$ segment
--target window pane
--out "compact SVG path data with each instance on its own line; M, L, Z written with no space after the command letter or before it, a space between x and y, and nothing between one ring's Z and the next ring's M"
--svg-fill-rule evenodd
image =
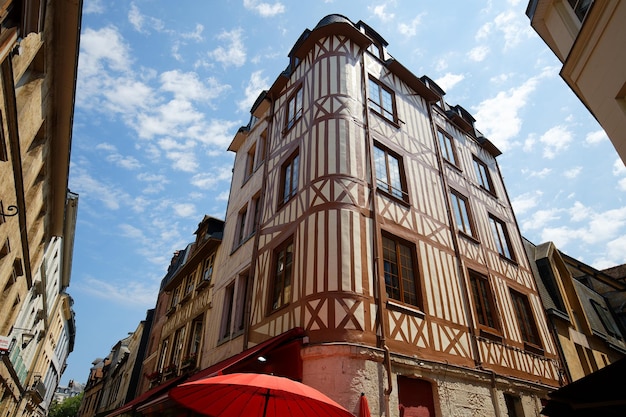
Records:
M411 248L399 242L387 237L383 236L383 258L384 274L387 296L392 299L416 306L418 306L418 301L415 272L413 266L413 252Z
M292 266L293 262L293 243L290 241L287 245L279 249L276 253L276 266L272 302L272 310L276 310L289 302L291 297Z
M401 182L400 173L399 163L398 159L391 155L388 155L389 173L389 178L391 189L390 191L395 197L402 198L402 186Z
M383 255L384 263L385 281L387 293L387 296L392 299L401 300L399 283L397 259L395 244L393 240L383 237Z
M417 305L417 296L416 294L414 277L412 256L411 251L407 246L400 245L400 260L402 268L402 278L403 300L406 304Z

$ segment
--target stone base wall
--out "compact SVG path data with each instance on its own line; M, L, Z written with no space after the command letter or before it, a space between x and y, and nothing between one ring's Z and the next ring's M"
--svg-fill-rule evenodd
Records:
M392 390L389 396L389 416L399 416L398 385L398 376L424 379L431 383L434 399L435 417L462 417L466 416L479 417L509 417L505 393L515 399L518 415L529 416L538 416L541 410L540 398L545 398L552 388L529 381L523 381L487 371L460 367L450 364L423 361L416 357L404 357L392 355ZM355 415L359 415L359 401L361 393L366 394L372 416L387 416L387 405L384 392L387 385L387 375L384 364L384 352L378 349L346 344L305 346L302 351L303 365L303 382L319 390L345 407Z

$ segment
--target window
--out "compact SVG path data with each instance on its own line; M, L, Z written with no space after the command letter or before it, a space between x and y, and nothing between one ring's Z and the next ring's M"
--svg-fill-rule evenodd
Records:
M303 91L302 86L298 86L297 90L289 99L287 104L286 123L286 129L284 130L289 130L302 115L303 113Z
M220 333L222 339L228 338L231 334L232 317L232 313L234 302L234 290L235 284L234 282L227 287L226 286L222 321L222 329Z
M158 364L158 371L161 372L163 371L167 357L169 344L169 337L163 341L161 349L161 352Z
M402 376L397 377L399 417L410 416L435 417L435 403L432 384L427 380L419 378L413 378Z
M603 306L594 300L590 300L592 305L594 309L598 315L602 324L609 335L615 338L622 339L621 332L617 327L615 322L608 309Z
M235 331L239 333L243 332L245 325L245 305L247 293L248 271L244 272L246 273L240 275L238 280L237 297L236 302L237 304L235 312Z
M439 144L443 158L450 163L454 165L458 165L455 150L454 143L452 137L446 133L441 130L437 131L438 136Z
M175 308L178 303L180 299L180 295L182 287L182 285L179 285L173 290L173 294L171 299L170 308Z
M191 336L189 342L188 352L187 356L188 360L196 359L200 351L202 337L203 325L203 319L201 315L200 317L194 319L191 325Z
M180 327L175 333L173 341L172 352L172 358L170 362L171 364L178 365L182 355L184 345L185 337L185 327Z
M504 393L504 397L508 415L510 417L524 417L524 414L522 405L521 400L519 396L507 393Z
M374 111L386 119L395 123L397 122L395 103L395 97L393 91L383 85L377 80L370 77L369 80L369 107Z
M495 192L489 171L489 170L486 164L477 158L475 156L473 159L475 171L478 181L481 187L490 193L495 194Z
M238 218L238 232L236 244L237 246L242 244L247 236L246 229L247 207L246 205L239 213Z
M261 133L260 138L259 138L257 147L258 149L256 167L258 167L264 162L266 158L267 149L267 132L266 130Z
M469 207L469 203L466 197L451 189L451 198L457 229L465 234L469 236L476 237L474 231L473 224L471 220Z
M193 273L192 273L187 276L187 277L185 281L185 293L184 295L185 297L190 294L193 290L195 286L195 282Z
M408 202L408 194L406 190L406 182L403 175L404 171L402 165L402 161L400 157L383 148L379 144L374 144L374 158L376 173L377 188L401 200Z
M514 307L515 314L517 319L523 341L537 346L541 346L535 321L532 312L530 304L527 296L512 289L510 291L511 297Z
M284 204L297 194L298 186L299 162L299 153L296 152L283 164L281 172L281 183L282 187L281 192L281 205Z
M204 260L202 272L200 276L199 284L202 282L210 282L212 277L214 265L215 257L215 252L208 256L205 260Z
M594 0L568 0L568 2L574 11L578 19L579 19L581 23L584 19L588 11L593 4Z
M497 250L500 255L510 260L514 260L513 251L512 253L510 239L507 231L506 226L502 221L490 215L489 220L494 238L496 245Z
M246 165L246 170L244 178L244 182L248 180L253 173L255 168L255 160L256 148L256 144L254 144L248 152L247 154Z
M271 294L270 310L274 311L286 305L290 302L291 294L291 285L293 270L293 238L290 238L286 241L274 251L274 271L273 288Z
M256 233L260 223L261 213L260 195L258 195L252 198L252 206L254 211L253 214L253 220L252 229L250 234Z
M381 49L377 43L372 42L367 48L368 51L376 57L379 58L381 58Z
M474 302L478 323L481 325L496 330L500 329L498 325L494 300L491 290L489 281L487 277L474 271L469 271L471 290Z
M418 307L418 298L416 289L417 285L416 269L414 265L414 249L407 244L394 237L388 236L382 236L383 250L384 274L387 296L392 299Z

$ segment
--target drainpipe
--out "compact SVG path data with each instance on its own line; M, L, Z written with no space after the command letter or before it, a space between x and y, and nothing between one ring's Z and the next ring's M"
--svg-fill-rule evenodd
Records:
M387 376L387 386L384 390L385 406L385 416L390 417L390 395L393 390L391 367L391 354L390 350L386 344L386 335L387 331L383 314L384 308L382 297L386 290L384 282L381 278L381 274L379 250L379 238L381 233L380 224L380 217L377 209L376 200L376 181L374 177L373 145L371 137L369 133L369 113L367 103L368 99L366 85L367 75L365 69L365 55L362 51L361 56L361 71L364 123L364 130L366 145L366 158L369 163L370 176L369 181L369 188L371 199L374 227L372 246L374 257L373 273L376 284L374 297L377 308L377 313L380 331L379 342L384 352L384 365Z
M495 377L496 377L494 370L490 370L491 378L491 385L490 389L491 393L491 397L495 413L495 417L501 417L502 415L500 408L500 406L497 395L496 381Z

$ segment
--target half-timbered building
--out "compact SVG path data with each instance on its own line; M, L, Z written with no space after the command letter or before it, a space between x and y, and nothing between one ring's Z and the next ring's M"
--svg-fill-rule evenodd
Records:
M290 52L288 66L252 106L250 124L239 129L229 149L236 154L224 232L212 297L214 319L207 322L202 362L204 368L298 328L303 332L298 355L274 355L264 369L295 378L324 392L356 414L360 393L366 394L373 415L409 415L418 408L431 416L476 415L537 415L546 392L559 385L559 366L556 352L506 189L496 159L501 152L474 127L474 119L463 107L445 102L445 92L427 77L418 77L387 53L387 42L366 24L332 14L301 35Z

